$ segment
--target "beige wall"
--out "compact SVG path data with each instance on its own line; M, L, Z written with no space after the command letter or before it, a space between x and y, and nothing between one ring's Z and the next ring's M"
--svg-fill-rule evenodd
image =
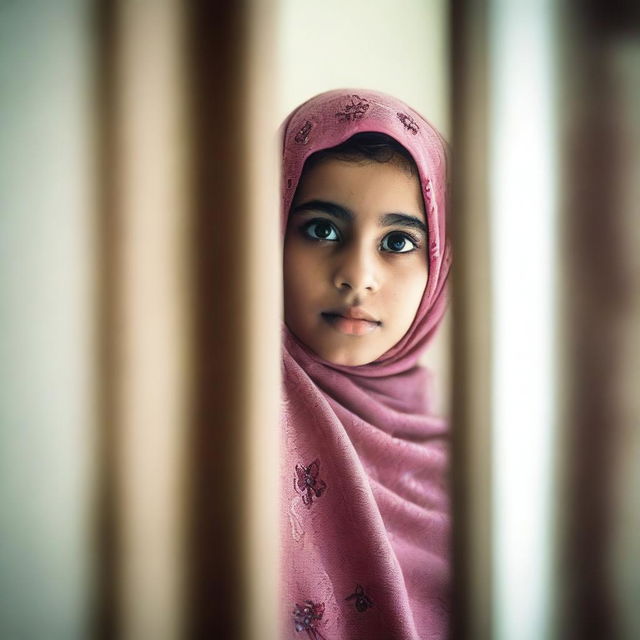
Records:
M406 101L439 128L444 135L448 135L447 20L448 4L442 0L401 0L394 2L375 0L327 0L321 3L310 0L281 0L278 25L278 69L280 76L278 114L281 119L292 109L304 100L321 91L343 87L370 88L388 92Z

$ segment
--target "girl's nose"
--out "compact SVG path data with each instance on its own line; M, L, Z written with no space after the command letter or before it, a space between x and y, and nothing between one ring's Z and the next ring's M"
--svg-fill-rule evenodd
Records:
M379 277L375 265L375 259L369 256L363 251L354 248L348 251L345 251L338 263L334 272L333 282L336 288L343 290L350 290L356 293L375 293L379 288Z

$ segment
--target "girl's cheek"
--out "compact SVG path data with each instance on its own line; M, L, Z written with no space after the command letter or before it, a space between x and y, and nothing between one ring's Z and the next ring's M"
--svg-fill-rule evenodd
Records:
M302 242L293 242L287 249L285 253L284 273L285 279L290 285L297 289L301 287L307 288L311 286L319 280L320 273L322 266L316 253L308 247L306 243Z
M426 279L428 270L427 263L423 256L418 255L414 253L409 256L396 256L396 259L394 263L394 270L397 275L403 279L416 280Z
M306 245L306 243L302 240L295 240L291 245L289 252L289 267L293 270L307 269L313 262L313 254Z

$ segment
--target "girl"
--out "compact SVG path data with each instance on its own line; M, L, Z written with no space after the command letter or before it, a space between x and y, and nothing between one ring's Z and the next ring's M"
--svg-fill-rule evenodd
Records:
M445 235L446 163L444 140L421 116L400 101L374 91L340 90L318 95L296 109L283 124L282 222L284 235L283 424L283 638L384 640L446 637L449 567L448 557L447 432L445 421L431 414L427 371L416 363L444 314L450 251Z

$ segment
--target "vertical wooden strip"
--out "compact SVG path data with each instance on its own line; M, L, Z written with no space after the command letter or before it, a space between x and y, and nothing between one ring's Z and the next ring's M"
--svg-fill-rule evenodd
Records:
M247 310L250 321L246 338L248 347L244 382L246 433L244 458L246 474L243 597L248 606L243 619L243 637L249 640L280 640L284 631L279 629L279 604L280 498L280 385L281 253L279 195L280 173L280 142L277 138L275 109L279 79L276 69L276 20L279 3L275 0L253 0L248 4L246 106L247 134L244 146L247 176L248 220L245 248L248 272L245 285Z
M116 166L117 162L115 108L117 67L115 57L116 44L115 4L109 0L96 0L92 17L95 36L93 43L94 81L93 89L94 99L93 109L97 151L95 164L97 199L97 235L96 242L97 288L95 317L98 340L98 384L97 403L99 427L96 466L97 489L94 510L94 550L96 561L96 591L92 610L91 635L101 640L110 640L120 636L118 601L118 550L117 463L116 395L116 345L117 272L119 264L116 198Z
M610 5L584 0L565 3L563 27L572 37L563 43L562 123L562 179L565 214L562 231L562 246L566 258L562 276L561 308L563 313L561 350L566 381L562 401L564 432L561 523L562 609L560 638L587 640L606 637L630 640L640 634L640 563L637 531L640 515L637 496L640 410L638 401L640 301L640 238L638 222L638 179L640 164L640 12L637 3L615 2Z
M189 447L189 472L188 621L187 636L195 638L240 638L249 607L243 596L243 539L247 478L251 471L246 465L245 444L247 335L250 322L245 284L247 280L248 216L247 171L244 153L247 123L245 113L246 51L246 7L244 2L211 2L192 0L188 4L188 51L194 169L191 182L193 226L191 266L195 285L193 329L197 349L194 354L193 421Z
M118 245L114 287L116 298L113 331L114 423L109 427L116 430L117 562L116 578L120 637L170 639L181 637L183 629L184 452L187 433L191 296L187 258L189 221L186 190L188 138L184 120L181 3L164 0L157 2L121 2L116 5L115 37L114 158L115 183L113 202Z
M452 391L454 519L454 609L452 617L452 634L454 638L480 640L492 638L491 613L493 589L491 536L492 532L491 463L491 303L488 185L488 119L489 99L487 2L472 0L457 0L452 5L451 21L452 99L452 211L454 258L453 283L453 378Z

